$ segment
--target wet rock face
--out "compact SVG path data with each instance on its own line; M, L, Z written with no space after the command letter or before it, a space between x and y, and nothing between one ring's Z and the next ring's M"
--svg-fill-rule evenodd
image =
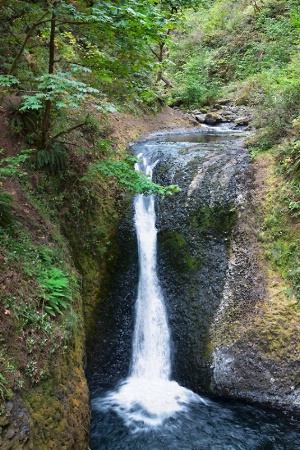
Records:
M96 396L104 390L115 387L117 383L128 375L131 358L132 337L134 326L134 305L136 297L138 278L138 251L133 219L134 210L132 203L121 220L115 245L118 249L118 254L113 255L115 259L113 276L107 280L108 286L108 295L103 299L96 312L97 316L97 326L93 334L93 342L90 341L87 351L87 368L86 373L90 390L92 396Z
M182 190L177 195L156 199L156 224L158 231L158 274L167 308L172 340L173 370L172 377L181 384L198 392L255 402L300 413L298 327L293 302L281 296L282 288L280 281L275 291L273 278L271 293L268 285L269 267L263 268L266 264L257 239L259 223L255 201L261 188L255 187L255 174L238 131L223 135L221 126L218 131L202 133L199 129L187 137L187 129L176 135L165 134L134 145L135 154L142 153L152 162L159 161L155 169L155 181L165 184L178 184ZM119 258L110 288L110 293L100 307L98 333L95 339L98 343L89 354L88 375L92 396L115 386L118 381L127 376L130 364L135 302L138 277L137 245L133 221L133 207L123 219L118 237Z
M158 275L166 302L172 338L173 356L173 378L198 392L209 390L211 378L211 349L209 333L211 323L221 301L228 261L228 251L232 226L236 220L237 206L243 193L242 188L248 165L248 157L240 136L228 133L218 136L214 130L210 135L198 129L188 137L191 142L186 142L186 130L174 138L169 133L134 145L133 151L137 154L141 152L151 161L160 160L155 170L155 180L163 184L178 184L183 190L174 196L156 199L156 225L158 229ZM95 344L88 353L88 366L87 375L92 396L100 394L101 389L113 388L119 380L126 377L130 366L135 304L138 276L137 245L133 221L133 207L122 220L118 236L119 259L116 264L109 295L103 301L99 310L98 330L95 335Z
M218 395L241 399L267 406L285 410L298 416L300 415L299 354L299 315L295 300L286 295L286 286L277 274L268 265L258 239L258 233L261 228L261 201L266 195L267 187L263 188L260 179L266 184L270 162L264 162L261 167L252 168L248 181L245 187L248 193L239 209L238 219L232 233L228 266L221 303L213 322L210 334L213 352L211 390Z
M289 380L289 375L295 373L299 373L299 362L295 361L288 364L286 362L279 363L271 358L262 356L255 347L251 348L251 344L246 347L237 342L236 345L224 346L218 349L214 353L214 363L213 380L214 390L221 395L237 399L242 399L266 406L270 406L287 411L299 416L300 406L300 391L298 386L295 386L295 380Z
M210 330L211 325L222 299L228 265L228 252L232 228L236 221L238 206L244 194L243 186L247 177L248 155L240 140L233 139L229 136L220 144L215 141L197 145L177 151L158 153L159 163L155 173L156 181L165 184L176 183L182 188L181 192L169 198L157 199L158 259L158 273L167 305L172 337L173 355L173 377L181 383L199 392L206 392L210 389L211 373L211 353Z

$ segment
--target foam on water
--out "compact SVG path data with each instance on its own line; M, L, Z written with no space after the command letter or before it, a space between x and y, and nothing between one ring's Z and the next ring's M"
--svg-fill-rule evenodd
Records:
M165 420L173 416L179 412L184 412L188 410L188 405L192 403L206 402L199 396L190 390L180 386L177 382L170 380L137 378L133 377L128 377L117 390L108 393L105 397L97 399L93 401L93 407L97 410L103 411L114 410L123 420L126 425L136 430L141 429L145 430L145 425L149 427L157 427L163 424Z

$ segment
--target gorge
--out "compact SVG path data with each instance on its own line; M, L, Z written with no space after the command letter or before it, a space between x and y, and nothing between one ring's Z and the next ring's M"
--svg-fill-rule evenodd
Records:
M176 449L299 449L300 383L300 269L299 258L300 234L300 9L299 0L51 0L1 0L0 5L0 443L1 450ZM134 168L135 156L143 153L137 165L153 173L153 183ZM142 210L147 229L136 235L135 223ZM156 192L156 198L135 196Z
M207 448L267 448L296 449L300 438L299 423L274 412L269 412L234 402L228 402L227 398L239 398L267 406L284 406L286 410L297 412L297 391L287 395L278 388L276 396L268 394L269 367L277 365L270 359L264 361L265 367L261 366L261 355L251 353L252 342L244 342L244 361L247 366L249 357L254 367L257 360L261 368L258 374L256 367L246 375L239 357L241 334L236 324L263 300L267 282L259 278L259 254L252 237L251 246L244 249L247 256L240 257L237 225L246 211L250 222L249 206L252 177L248 154L243 143L243 131L226 126L161 133L133 145L132 149L141 159L140 165L146 167L150 175L155 165L154 178L161 183L177 183L182 191L175 196L156 199L156 216L158 246L156 263L154 212L154 199L140 196L135 201L135 220L138 236L138 251L135 239L131 213L121 226L120 235L123 255L113 283L113 289L101 307L98 338L98 344L89 356L88 373L93 409L91 449L136 448ZM233 273L234 266L238 266L240 276ZM282 383L281 379L273 379L272 385ZM249 239L244 231L243 245ZM227 334L227 329L232 326L231 334ZM171 350L172 372L169 359ZM260 390L256 387L259 376ZM206 396L201 397L188 389ZM137 277L139 256L139 282ZM168 318L165 318L164 301Z

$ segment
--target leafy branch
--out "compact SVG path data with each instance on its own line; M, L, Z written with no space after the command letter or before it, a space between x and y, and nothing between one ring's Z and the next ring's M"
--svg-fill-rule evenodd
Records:
M177 185L162 186L151 181L149 177L142 172L134 170L134 164L139 161L134 155L127 154L124 159L119 160L109 159L98 162L90 166L88 173L82 180L90 179L94 179L100 172L105 178L112 177L116 178L121 185L131 192L136 194L138 193L146 195L152 195L156 194L161 195L171 195L181 190Z
M32 35L33 31L39 26L50 21L51 21L51 19L43 20L48 14L48 10L37 22L33 23L29 29L17 54L14 59L12 64L9 70L8 75L13 75L15 72L19 61L21 57L22 56L26 46L29 39Z

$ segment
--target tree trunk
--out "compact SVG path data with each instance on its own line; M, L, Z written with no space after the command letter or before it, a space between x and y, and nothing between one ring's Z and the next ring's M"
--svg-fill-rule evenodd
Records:
M161 77L160 77L163 82L168 86L172 88L175 86L162 74L161 73Z
M8 75L12 75L14 74L18 64L19 60L23 53L27 43L33 32L36 27L43 23L47 22L47 20L42 20L47 16L48 12L46 12L37 22L33 23L29 29L21 46L9 70Z
M165 42L160 42L159 45L159 53L155 53L159 62L162 63L163 61L163 52L165 44ZM158 74L157 72L157 77L156 82L159 82L162 78L163 74L162 70L159 70Z
M46 100L44 113L41 125L40 136L38 147L40 149L46 148L47 139L47 135L49 131L50 127L52 100ZM55 40L56 20L56 16L54 10L52 10L51 25L50 37L49 46L49 60L48 73L52 75L54 71L55 55ZM54 8L56 6L56 2L53 5ZM49 93L52 90L48 90Z

